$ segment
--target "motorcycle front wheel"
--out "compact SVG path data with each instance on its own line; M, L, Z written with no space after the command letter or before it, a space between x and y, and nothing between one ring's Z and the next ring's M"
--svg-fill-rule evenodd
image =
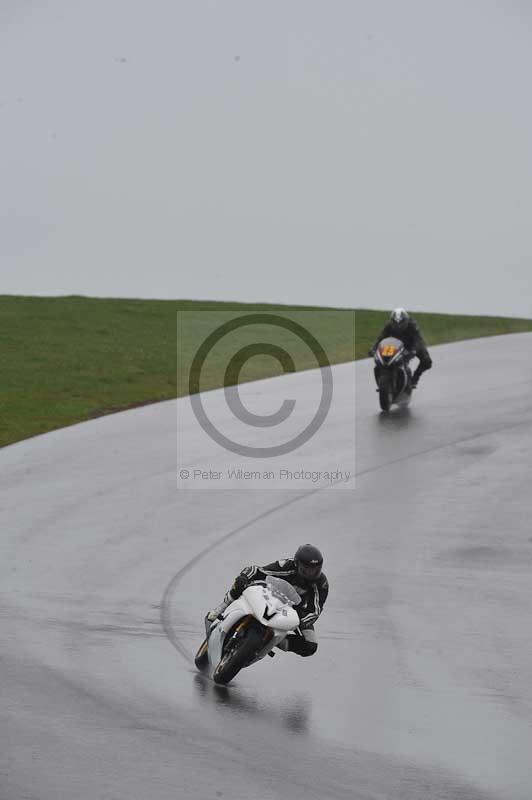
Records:
M392 393L392 375L387 372L383 372L380 376L378 386L380 407L383 412L388 412L392 403L393 394Z
M226 651L223 655L213 674L213 681L218 684L224 685L230 682L242 668L250 662L263 645L263 637L261 632L256 627L251 626L246 629L245 635L233 642L230 642Z

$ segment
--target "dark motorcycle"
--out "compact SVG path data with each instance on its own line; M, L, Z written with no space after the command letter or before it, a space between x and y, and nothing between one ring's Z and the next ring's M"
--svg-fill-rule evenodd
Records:
M412 393L412 375L407 363L416 355L410 351L407 351L402 341L394 337L389 337L382 340L378 345L374 355L375 365L375 376L378 386L379 400L382 411L388 412L393 403L403 407L408 406Z

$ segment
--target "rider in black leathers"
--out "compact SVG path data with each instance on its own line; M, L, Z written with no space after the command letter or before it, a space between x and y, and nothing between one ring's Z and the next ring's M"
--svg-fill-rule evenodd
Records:
M413 375L412 382L413 387L417 386L419 379L423 372L431 368L433 363L428 351L417 322L407 313L405 309L398 308L391 313L389 321L385 325L377 338L375 343L369 352L369 356L374 356L380 341L385 338L390 337L394 337L400 339L404 344L407 350L416 355L419 359L419 363ZM377 373L375 378L378 380Z
M237 599L248 586L256 581L264 581L268 575L281 578L292 584L302 599L296 609L300 618L300 625L296 632L280 643L279 648L303 656L313 655L319 646L314 626L322 611L328 594L328 581L322 570L323 558L320 551L311 544L299 546L293 558L282 559L261 567L254 565L245 567L236 578L231 588L226 594L221 604L207 614L206 619L207 626L223 613L230 603Z

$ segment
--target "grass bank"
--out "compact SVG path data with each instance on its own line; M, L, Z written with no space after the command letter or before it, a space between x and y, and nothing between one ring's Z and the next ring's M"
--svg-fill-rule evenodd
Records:
M357 310L355 321L355 348L346 333L352 327L352 311L258 304L86 298L77 296L50 298L0 295L0 446L100 415L151 402L169 399L188 392L188 380L178 380L176 367L177 339L177 311L187 311L185 330L178 344L187 361L213 326L213 317L218 313L223 322L231 311L277 313L296 319L300 315L315 314L317 338L323 343L332 364L364 356L386 318L388 312ZM421 325L429 345L484 336L532 330L532 320L419 313L415 315ZM247 362L240 379L247 380L278 374L282 369L272 356L258 356ZM221 386L229 351L221 347L202 377L201 389ZM296 368L303 369L316 365L311 354L302 352Z

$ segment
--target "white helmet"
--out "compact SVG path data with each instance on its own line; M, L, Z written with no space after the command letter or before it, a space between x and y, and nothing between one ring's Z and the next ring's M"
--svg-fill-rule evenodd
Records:
M391 312L390 319L392 322L398 325L400 329L405 329L408 323L410 318L408 312L403 308L398 307Z

